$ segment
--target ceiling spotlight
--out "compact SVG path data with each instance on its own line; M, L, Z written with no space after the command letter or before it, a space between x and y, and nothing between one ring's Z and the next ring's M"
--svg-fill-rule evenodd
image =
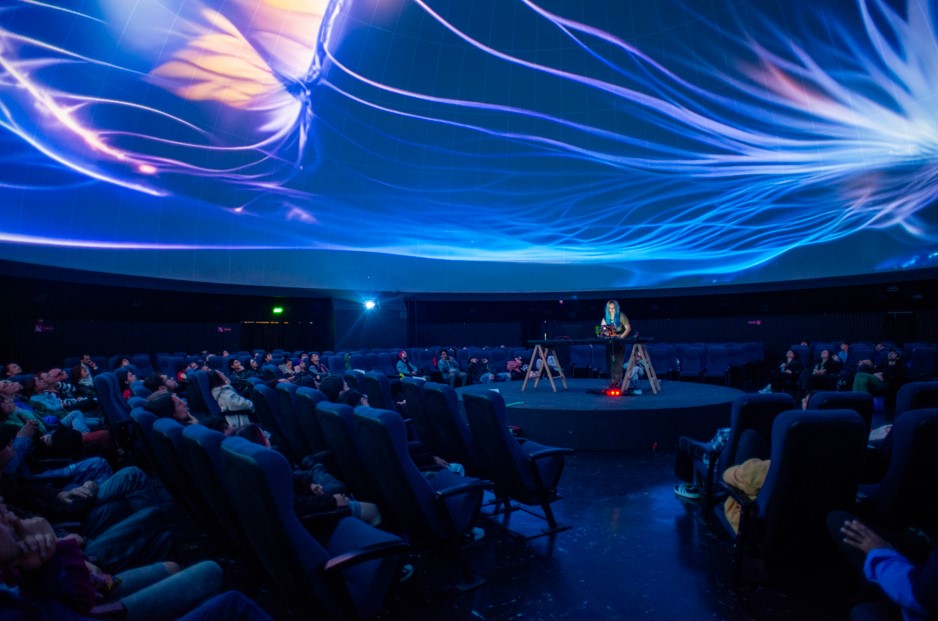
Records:
M376 307L376 303L374 299L369 299L364 302L364 306L366 310L372 310Z

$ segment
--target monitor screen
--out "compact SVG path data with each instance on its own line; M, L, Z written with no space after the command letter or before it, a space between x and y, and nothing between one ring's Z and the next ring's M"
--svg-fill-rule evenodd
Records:
M789 282L804 279L877 275L936 267L938 182L938 6L930 0L733 0L471 0L77 0L68 3L12 2L0 9L0 251L6 260L114 274L227 284L317 289L434 292L579 291Z

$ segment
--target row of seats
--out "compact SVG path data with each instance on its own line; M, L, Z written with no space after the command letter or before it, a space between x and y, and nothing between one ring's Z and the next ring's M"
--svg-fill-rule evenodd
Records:
M730 430L725 446L718 452L700 442L695 464L702 487L702 514L721 523L736 542L737 560L735 581L737 585L748 561L756 560L762 578L798 577L837 559L824 518L833 511L849 511L890 532L913 528L932 533L938 532L938 505L922 501L922 490L930 488L938 470L938 382L918 382L905 385L898 393L895 423L882 447L867 447L873 408L872 398L866 393L820 392L812 395L806 410L798 409L788 394L746 394L733 403ZM745 497L719 479L723 472L736 463L741 439L750 431L769 442L771 467L755 501ZM722 506L716 502L728 493L742 503L738 536L727 520Z
M674 343L650 343L646 348L658 378L675 378L696 380L707 379L715 379L728 383L731 370L761 365L764 360L764 344L756 342L748 343ZM607 350L605 344L576 344L571 346L570 357L575 376L578 369L585 370L592 376L608 374Z
M293 612L306 616L365 618L375 615L398 575L405 550L439 549L450 554L465 568L460 553L479 514L484 490L492 489L499 512L516 509L512 502L539 505L549 526L544 533L566 528L557 524L549 505L561 498L557 491L567 450L542 446L530 440L522 444L509 433L502 396L492 391L466 396L465 417L460 413L458 396L450 386L406 379L407 420L394 410L394 404L374 400L389 408L352 407L328 402L320 390L280 382L274 389L260 381L253 382L252 396L261 426L268 432L276 451L196 425L183 427L173 419L158 419L142 407L146 400L136 397L124 404L115 373L104 372L94 378L102 410L115 427L124 428L128 448L150 465L167 489L204 531L224 540L218 544L264 572ZM302 521L293 513L293 472L310 454L325 462L356 498L377 503L384 518L381 531L339 514ZM413 439L419 439L435 454L466 467L468 476L461 477L444 470L425 477L412 462L409 450ZM190 372L190 410L201 415L214 413L206 371ZM387 376L379 372L349 373L350 380L377 385L382 398L391 398Z

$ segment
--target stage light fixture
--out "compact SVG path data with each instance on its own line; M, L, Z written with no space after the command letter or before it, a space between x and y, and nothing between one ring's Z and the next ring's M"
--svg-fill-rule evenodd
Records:
M364 306L366 310L372 310L376 307L376 303L374 299L369 299L364 302Z
M280 315L284 312L284 308L281 306L276 306L272 308L272 313L276 315Z

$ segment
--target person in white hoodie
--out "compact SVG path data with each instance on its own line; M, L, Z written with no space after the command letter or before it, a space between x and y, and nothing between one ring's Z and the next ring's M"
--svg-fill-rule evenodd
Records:
M254 405L252 401L242 396L231 386L227 377L218 370L209 375L209 386L213 397L218 404L222 414L231 426L236 428L249 423L254 412Z

